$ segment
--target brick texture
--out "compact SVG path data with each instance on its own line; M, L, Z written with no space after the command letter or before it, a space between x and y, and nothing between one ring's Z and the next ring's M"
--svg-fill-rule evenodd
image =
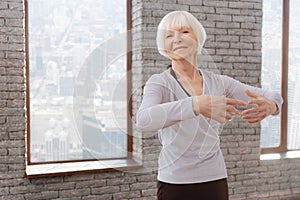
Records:
M156 200L156 173L157 159L160 147L156 134L150 133L141 133L135 130L134 151L136 155L144 154L139 159L143 159L145 172L142 168L140 173L124 172L118 171L114 172L79 174L28 179L25 175L26 127L25 96L25 32L24 21L25 13L23 0L1 0L0 5L0 199L91 199L124 200L128 199L137 200ZM143 84L152 74L163 71L170 62L160 55L155 47L155 40L156 28L161 18L170 11L179 9L190 11L202 22L208 33L208 37L205 47L214 60L214 65L220 72L252 85L260 85L261 61L261 54L262 0L254 0L226 1L222 0L132 0L132 10L133 60L132 64L133 84L133 114L140 104ZM228 170L230 200L256 199L293 200L300 199L300 170L299 165L300 159L285 159L265 161L260 161L260 125L245 126L240 120L234 120L224 128L221 138L221 145L225 158Z

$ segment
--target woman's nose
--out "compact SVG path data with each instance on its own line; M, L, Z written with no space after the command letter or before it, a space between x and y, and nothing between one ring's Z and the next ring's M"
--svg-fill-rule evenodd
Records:
M174 37L174 41L175 43L182 42L182 38L181 33L175 32Z

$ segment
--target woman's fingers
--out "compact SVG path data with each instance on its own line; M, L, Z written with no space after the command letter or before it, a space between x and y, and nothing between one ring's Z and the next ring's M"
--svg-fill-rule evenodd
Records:
M248 102L249 105L255 105L251 108L247 109L242 112L242 118L247 121L248 124L256 123L262 120L267 116L266 113L266 98L259 94L251 92L251 91L247 89L245 92L251 98Z
M227 110L227 112L232 114L235 115L240 116L240 111L237 110L234 106L228 105L227 106L226 112Z
M265 103L265 99L260 98L258 99L252 99L248 101L248 104L251 104L260 105Z
M239 116L241 116L241 114L239 110L234 107L237 106L241 106L243 107L247 105L247 103L236 99L226 98L226 114L225 118L227 121L231 121L232 120L234 115Z
M246 106L248 104L246 102L235 99L230 98L226 98L226 103L230 105L242 106Z
M204 115L219 122L223 124L227 121L231 121L233 118L233 116L240 116L250 124L252 123L256 123L262 120L272 113L274 109L272 108L277 107L273 105L274 103L259 94L251 92L250 90L245 90L246 94L252 98L247 102L239 100L230 98L226 98L225 96L210 96L209 107L210 109L207 110ZM247 109L241 112L235 107L238 106L244 107L249 105L253 105L253 107Z
M269 115L267 115L263 112L259 113L254 113L250 115L244 116L243 115L243 119L247 121L247 123L254 123L259 122L268 116Z
M236 99L229 98L225 98L225 102L223 102L223 104L225 107L223 109L224 112L220 114L219 122L224 124L226 121L230 121L232 120L234 115L238 116L242 115L241 114L239 110L234 107L237 106L241 106L243 107L247 105L247 103Z
M260 94L254 93L247 89L245 92L249 97L253 98L257 98L261 96Z
M257 113L261 111L261 108L257 106L254 106L254 107L247 109L243 111L242 112L243 117L244 116L248 115L252 113Z
M268 116L266 112L262 108L258 107L255 107L248 109L242 112L242 118L248 122L246 123L254 123L258 122L262 120L266 117Z
M246 115L243 116L243 119L247 120L256 119L254 118L261 119L262 119L266 117L267 115L262 112L260 113L254 113Z
M248 104L253 105L254 105L254 107L247 109L242 112L242 118L248 121L246 122L248 123L256 123L262 120L271 114L275 113L277 111L277 107L274 101L271 100L259 94L254 93L250 92L252 91L246 90L246 94L251 98L248 102Z
M260 95L247 91L249 96L256 97L252 99L248 102L245 102L240 100L229 98L224 97L226 96L200 96L196 97L193 101L193 108L195 108L197 114L201 114L208 118L218 121L220 123L224 124L228 121L232 120L234 116L240 116L249 123L255 123L260 121L266 117L266 104L264 99ZM247 109L241 112L236 106L245 107L250 103L256 106Z
M257 118L251 120L247 120L247 124L251 124L256 123L261 121L261 119Z

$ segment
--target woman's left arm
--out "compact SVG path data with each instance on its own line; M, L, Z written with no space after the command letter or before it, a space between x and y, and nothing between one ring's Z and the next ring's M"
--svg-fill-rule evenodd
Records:
M227 76L221 76L224 85L226 96L248 102L248 104L255 105L248 109L247 109L242 112L242 116L249 124L258 122L270 115L276 115L280 113L283 100L280 94L276 92L269 90L261 88L251 86L240 82L234 79Z

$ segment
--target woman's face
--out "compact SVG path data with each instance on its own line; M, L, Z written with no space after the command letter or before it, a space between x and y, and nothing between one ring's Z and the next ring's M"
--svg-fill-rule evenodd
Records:
M180 28L176 28L166 31L164 42L165 42L165 49L167 53L172 60L179 60L184 59L188 60L193 57L196 53L197 54L198 45L197 38L192 29L188 27L182 27Z

